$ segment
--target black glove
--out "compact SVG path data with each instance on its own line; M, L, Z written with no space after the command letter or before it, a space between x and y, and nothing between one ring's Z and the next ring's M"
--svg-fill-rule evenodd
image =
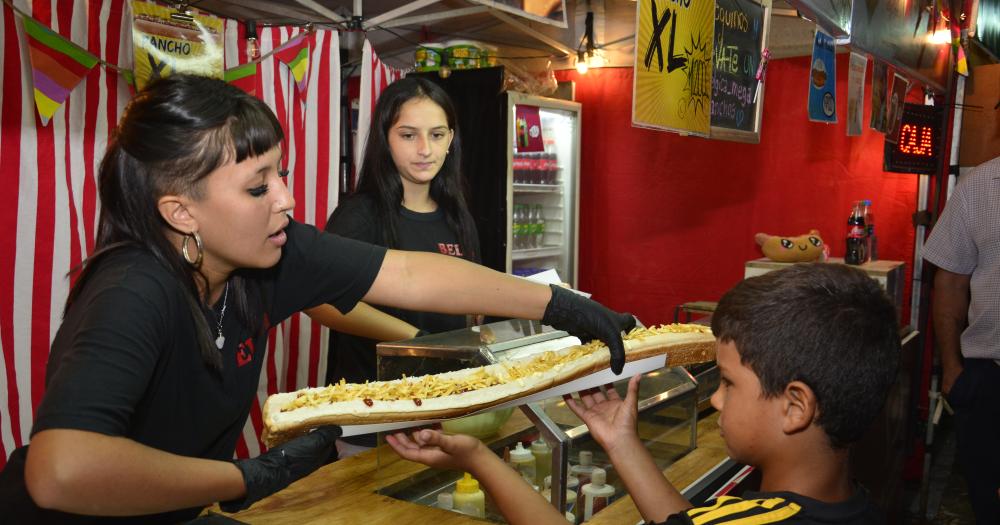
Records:
M627 332L633 329L636 323L635 319L631 314L614 312L597 302L557 285L550 285L552 296L544 312L542 323L567 332L578 337L585 343L593 339L599 339L607 345L611 354L611 369L616 375L621 373L625 363L624 347L621 332Z
M255 458L234 461L242 473L247 491L243 498L219 503L224 512L234 512L247 508L255 502L284 488L293 482L309 474L325 463L342 431L340 427L331 425L319 428L306 435L295 438L282 445L271 449Z

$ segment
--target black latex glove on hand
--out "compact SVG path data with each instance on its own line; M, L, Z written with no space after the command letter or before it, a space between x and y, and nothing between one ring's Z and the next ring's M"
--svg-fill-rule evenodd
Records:
M625 363L624 345L621 332L629 332L635 327L636 321L632 314L615 312L597 302L557 285L550 285L552 296L541 319L542 323L567 332L579 338L585 343L593 339L599 339L608 346L611 354L611 369L616 375L621 373Z
M339 426L326 426L315 430L306 435L295 438L254 458L234 461L242 473L247 491L243 498L220 503L220 508L226 512L234 512L247 508L255 502L284 488L293 482L309 474L325 463L333 448L336 440L342 432Z

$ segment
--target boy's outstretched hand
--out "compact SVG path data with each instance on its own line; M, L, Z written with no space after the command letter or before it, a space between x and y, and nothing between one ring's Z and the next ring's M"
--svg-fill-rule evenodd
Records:
M413 433L411 438L404 433L391 434L386 436L386 440L399 456L411 461L418 462L435 468L468 471L480 454L487 453L493 454L477 439L466 435L446 435L436 430L423 429Z
M606 386L607 394L598 389L581 392L579 402L568 395L564 396L567 405L588 427L592 436L609 453L626 442L630 447L638 437L636 428L638 410L637 405L638 391L641 375L635 375L629 380L626 398L622 400L616 390L610 385Z

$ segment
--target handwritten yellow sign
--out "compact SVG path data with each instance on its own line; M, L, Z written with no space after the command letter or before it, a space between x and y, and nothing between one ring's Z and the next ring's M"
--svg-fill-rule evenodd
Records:
M133 32L134 70L137 89L142 90L146 84L158 78L168 76L173 73L187 73L223 79L223 34L224 28L222 19L193 9L188 17L172 17L170 13L177 13L176 9L140 0L132 0L133 20L132 28Z
M638 0L637 5L637 22L633 90L633 125L708 136L710 131L712 75L713 37L716 3L712 0Z

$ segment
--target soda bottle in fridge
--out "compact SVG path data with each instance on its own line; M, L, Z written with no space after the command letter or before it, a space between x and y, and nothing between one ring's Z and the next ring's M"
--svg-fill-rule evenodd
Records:
M865 223L863 205L861 201L857 201L854 205L848 220L848 228L846 242L846 250L844 260L846 264L857 265L863 264L867 258L867 229Z
M545 228L544 210L542 204L535 204L533 211L533 247L540 248L544 246L543 240Z
M518 250L523 248L524 240L524 230L523 205L515 205L513 213L513 244L512 249Z

